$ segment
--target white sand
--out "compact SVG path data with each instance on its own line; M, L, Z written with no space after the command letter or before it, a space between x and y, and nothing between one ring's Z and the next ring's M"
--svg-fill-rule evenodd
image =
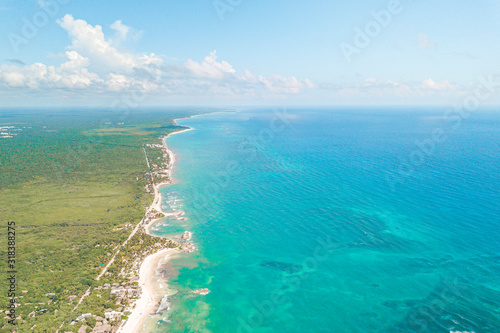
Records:
M155 312L161 298L156 287L156 271L161 260L167 260L171 253L177 252L177 249L169 249L171 248L162 250L147 257L146 258L141 265L140 270L139 285L142 292L139 299L136 301L135 306L131 314L124 324L119 328L118 332L123 333L134 333L141 332L145 322L149 315Z
M141 289L141 294L130 314L128 319L119 327L117 333L137 333L141 332L146 321L149 315L157 311L158 302L162 299L158 294L156 277L155 279L156 271L161 260L165 261L173 253L178 252L178 249L169 248L160 251L146 257L140 267L139 286ZM154 185L154 192L155 196L152 204L147 211L146 214L153 210L160 212L166 215L173 215L173 213L164 213L161 207L162 198L159 189L161 186L170 184L171 181ZM169 163L167 169L169 179L171 180L172 170L175 160L175 155L167 146L165 141L168 136L191 130L193 128L189 128L184 130L171 133L166 136L161 138L162 142L165 147L169 157ZM159 218L150 222L145 229L146 233L151 235L149 229Z

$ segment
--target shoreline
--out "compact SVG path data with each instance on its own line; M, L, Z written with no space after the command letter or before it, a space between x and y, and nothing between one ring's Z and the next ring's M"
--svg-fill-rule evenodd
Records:
M139 286L142 290L139 298L135 303L127 320L118 328L117 332L122 333L140 333L149 316L157 311L158 305L162 298L155 291L157 288L157 282L154 277L155 277L158 266L161 261L165 262L169 260L174 253L179 253L181 250L177 248L167 248L154 253L146 257L141 264L139 271ZM162 197L160 190L161 187L173 184L172 172L175 161L175 155L168 147L165 140L170 136L195 129L190 127L185 129L173 132L160 137L163 146L165 147L169 160L166 171L168 176L168 180L157 184L153 184L154 192L154 199L151 205L146 211L143 221L151 211L156 211L164 215L164 217L173 215L176 213L165 213L161 207ZM157 218L152 220L143 226L145 234L155 237L160 237L150 233L150 228L161 218ZM177 120L192 118L192 116L183 118L174 119L174 124L177 125Z
M172 135L183 133L195 129L193 128L188 128L179 131L173 132L161 137L160 138L169 158L169 162L167 168L167 173L169 181L156 184L154 184L155 199L154 200L155 205L152 208L165 215L166 216L170 216L174 213L167 213L163 211L161 206L162 198L160 191L161 187L170 185L175 183L172 177L173 168L175 163L175 154L167 147L166 140ZM159 219L156 219L148 223L148 226L157 221Z
M157 311L163 296L159 296L155 290L159 288L155 279L157 269L160 262L166 263L175 253L185 252L190 253L196 250L194 244L190 241L193 233L189 231L185 231L184 237L180 239L187 241L178 248L171 248L163 249L148 256L142 261L139 271L139 286L141 290L140 296L131 309L131 313L126 321L122 321L116 332L119 333L141 333L149 316ZM142 226L144 232L150 236L162 238L151 233L149 229L161 219L168 216L182 216L185 212L179 211L168 213L164 212L161 206L162 198L160 188L174 183L172 176L175 159L175 155L169 148L166 141L171 135L174 135L196 129L187 125L187 128L160 136L161 142L165 149L169 159L168 164L166 169L168 180L153 185L154 191L154 199L151 205L146 211L142 223L147 219L150 212L156 211L164 216L162 217L153 219L146 224ZM234 111L217 111L174 119L173 122L178 127L177 120L186 119L223 112L236 112ZM198 290L193 290L195 294L205 295L211 291L205 288ZM165 289L168 289L168 281L164 281Z
M173 253L177 253L179 251L174 248L167 248L146 257L142 263L140 269L139 286L141 289L141 296L136 302L131 314L128 317L124 325L119 328L117 332L128 333L135 333L141 332L146 321L151 314L155 313L157 305L161 298L157 296L155 286L158 281L155 281L156 271L160 262L163 261L168 261Z
M189 128L181 130L159 137L165 148L168 155L169 161L167 168L168 182L163 182L153 185L154 189L155 197L152 205L149 210L146 214L153 209L159 212L165 216L163 217L154 219L147 223L144 227L144 231L149 235L155 237L161 237L151 234L150 228L162 218L170 216L175 216L176 212L167 213L163 211L161 205L162 201L162 197L160 191L160 187L171 185L175 183L172 177L173 168L175 161L175 154L170 150L166 144L166 139L172 135L181 133L189 131L195 128ZM174 121L174 122L178 119L175 119Z
M157 184L153 184L155 197L154 198L153 203L150 207L146 213L154 209L155 210L167 216L171 215L171 213L166 213L161 209L162 197L160 191L159 191L161 187L173 184L172 173L173 168L175 161L175 154L170 150L166 144L166 139L172 135L178 134L195 129L193 128L189 128L170 133L166 135L159 137L168 155L169 161L167 168L167 173L169 181L165 181ZM159 219L156 219L148 223L148 226L154 222ZM176 118L174 122L176 125Z

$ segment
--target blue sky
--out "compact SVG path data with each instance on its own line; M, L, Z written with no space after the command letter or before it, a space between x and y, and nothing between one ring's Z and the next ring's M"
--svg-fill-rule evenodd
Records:
M31 105L110 105L118 100L141 105L320 105L455 104L470 96L485 79L496 90L481 100L481 104L498 104L500 85L500 2L495 0L465 1L396 0L382 1L285 1L241 0L143 1L139 3L123 1L31 0L0 0L0 106Z

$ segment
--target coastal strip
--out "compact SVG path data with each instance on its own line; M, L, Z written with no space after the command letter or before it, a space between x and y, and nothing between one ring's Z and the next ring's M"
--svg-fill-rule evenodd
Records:
M135 306L128 318L117 332L128 333L142 332L141 331L149 315L155 313L158 304L161 298L157 295L155 286L156 282L155 279L156 271L161 260L167 261L172 253L178 252L178 250L174 248L164 249L146 257L141 265L140 270L139 286L141 290L141 297L136 301Z
M148 316L155 313L162 298L156 291L157 287L156 271L160 262L166 262L173 254L181 251L186 252L193 252L195 249L193 243L185 243L179 248L171 248L163 249L146 257L140 266L139 279L140 296L131 309L127 320L122 322L117 332L122 333L137 333L141 332ZM153 184L154 194L154 199L152 204L147 210L144 218L140 223L146 233L153 236L149 231L150 227L163 217L151 219L151 216L156 216L158 212L165 217L178 214L178 212L167 213L161 208L162 198L160 188L173 183L172 178L172 172L175 161L175 155L168 147L165 140L171 135L182 133L194 129L192 128L187 128L182 130L170 133L168 135L160 137L163 146L167 154L168 164L166 171L169 180L157 184ZM176 124L177 119L173 121Z

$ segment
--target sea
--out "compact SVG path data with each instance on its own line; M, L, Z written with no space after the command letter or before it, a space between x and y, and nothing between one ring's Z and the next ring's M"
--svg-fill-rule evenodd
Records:
M305 332L461 332L492 333L500 330L500 110L494 108L463 112L439 107L397 107L293 108L278 107L225 111L178 120L177 124L194 129L170 137L165 141L176 157L173 173L175 184L161 188L164 211L185 211L185 219L165 218L154 229L159 236L177 237L186 230L191 231L198 251L174 257L163 272L169 279L168 310L152 318L156 332L232 332L236 333ZM193 290L209 288L209 295L197 295Z

